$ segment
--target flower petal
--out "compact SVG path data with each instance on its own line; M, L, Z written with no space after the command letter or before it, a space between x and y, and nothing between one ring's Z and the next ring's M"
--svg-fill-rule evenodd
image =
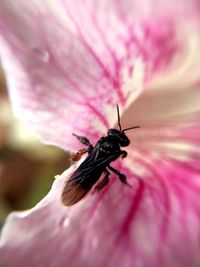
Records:
M200 126L200 92L197 84L192 87L184 88L174 88L174 90L149 90L142 94L129 108L123 115L125 121L125 118L130 118L138 124L142 126L138 131L129 131L128 136L135 141L131 143L135 146L131 150L138 150L143 149L154 152L165 153L169 152L168 148L172 148L173 144L176 151L179 143L180 152L185 155L184 150L180 148L182 143L182 148L187 145L188 147L188 152L191 153L199 151L200 144L200 140L197 133ZM167 155L173 157L173 154ZM127 127L126 123L123 127ZM189 155L186 150L186 154Z
M25 110L24 119L40 129L40 134L49 142L68 148L75 148L68 137L73 129L85 135L90 127L92 140L100 134L99 128L109 127L113 118L111 107L116 101L125 107L132 102L141 91L143 81L147 84L154 75L169 66L177 53L181 51L177 41L174 12L179 15L185 14L182 9L186 2L191 17L194 10L189 8L196 2L177 1L181 8L177 10L170 8L171 1L164 6L159 21L157 16L150 18L160 6L155 5L154 13L148 5L141 12L139 2L129 1L116 1L103 2L97 6L97 16L94 11L94 1L80 1L76 7L77 13L73 14L73 4L63 1L63 10L58 6L56 10L41 6L39 1L33 1L31 7L21 0L20 9L9 9L10 1L1 1L1 6L5 21L0 26L4 34L0 44L11 92L18 115ZM82 266L101 266L130 267L134 266L195 267L200 264L199 249L199 213L200 215L199 153L188 154L187 160L173 157L162 148L161 154L153 147L140 146L140 138L136 136L135 151L129 153L129 168L123 167L119 164L114 165L126 174L133 187L130 189L111 177L111 184L98 194L90 195L74 207L67 208L62 205L60 200L65 181L77 167L73 166L57 180L48 196L32 210L22 213L11 214L4 228L0 243L0 262L4 267L29 266L67 266L73 267ZM199 145L199 124L197 120L198 106L192 86L186 86L192 93L191 103L196 102L193 110L189 104L189 114L195 114L195 119L192 123L192 127L184 126L184 119L176 128L176 138L180 137L189 143ZM154 127L160 114L164 115L161 119L166 123L167 119L184 113L188 95L176 93L176 100L180 99L178 109L164 108L152 122ZM32 24L32 18L41 18L40 23L51 17L50 14L54 14L50 27L41 28L39 36L45 37L41 44L38 36L38 28ZM148 131L148 120L144 131L146 140L160 136L162 140L162 126L159 120L159 131L155 133L157 129ZM124 116L128 125L133 119L132 114L133 104ZM54 49L63 33L67 34L60 49ZM170 119L163 140L168 136L173 134ZM94 13L100 27L100 33L96 23L89 29ZM171 22L163 15L170 10L173 18ZM187 85L195 84L198 75L194 75ZM124 40L131 46L130 51L124 49ZM139 11L136 17L131 8L135 5ZM20 52L17 58L12 58L16 48ZM139 82L134 76L136 69L140 75ZM120 68L112 60L123 62ZM54 33L57 23L63 26ZM80 125L74 125L79 116L81 120ZM69 98L65 109L66 93ZM54 12L59 12L60 18L56 17ZM144 13L146 21L140 21ZM58 127L50 127L56 121ZM19 25L23 26L24 33L20 30ZM98 61L104 57L103 65ZM158 32L156 25L162 26ZM173 107L171 95L169 103ZM107 109L102 115L102 107ZM22 12L25 6L28 13ZM21 81L17 79L14 75L20 76ZM70 52L63 47L72 48ZM70 79L76 83L74 88ZM102 43L102 34L106 37ZM145 115L149 115L146 106ZM144 114L138 111L141 118ZM103 119L106 113L108 120ZM28 24L24 26L24 18ZM132 165L136 174L132 173ZM140 37L138 42L134 37ZM25 14L32 14L28 18ZM16 255L15 259L9 255ZM96 46L91 45L96 41ZM36 113L32 114L33 109Z
M132 189L121 184L116 177L112 177L110 184L101 192L93 195L89 195L74 207L67 208L62 205L60 198L66 178L75 170L74 165L56 180L50 193L32 210L21 213L14 213L9 216L3 231L0 243L0 265L6 267L31 266L69 266L73 267L82 266L98 266L120 267L122 266L131 267L134 261L134 267L147 266L151 267L160 266L169 267L173 266L180 267L196 266L200 263L199 250L199 223L200 205L199 198L200 190L199 175L194 170L188 169L186 165L167 159L157 159L157 162L146 159L142 160L148 170L141 180L127 169L120 170L127 175L129 181L132 185Z
M132 102L140 93L144 85L157 73L164 69L168 69L175 56L179 55L184 41L179 39L180 26L185 29L185 25L191 25L192 19L196 18L199 10L196 6L195 1L180 1L175 5L170 1L165 5L158 1L156 5L151 1L102 1L98 4L93 1L55 1L49 1L45 2L36 0L29 2L23 0L13 1L2 0L0 4L0 28L1 32L0 47L2 62L6 72L8 84L15 114L37 130L43 141L69 149L77 148L78 144L71 137L72 132L88 136L92 141L96 138L116 121L113 111L116 103L121 104L124 108ZM176 9L177 18L173 16ZM188 37L183 35L184 40Z

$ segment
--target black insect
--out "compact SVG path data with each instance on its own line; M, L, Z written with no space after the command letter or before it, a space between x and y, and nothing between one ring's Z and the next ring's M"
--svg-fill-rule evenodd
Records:
M117 104L117 110L119 130L115 129L109 129L106 137L101 137L94 147L87 138L73 134L81 143L87 146L87 148L78 151L73 158L74 161L78 160L84 153L88 153L88 155L84 161L80 165L72 175L66 183L62 195L62 200L64 205L69 206L75 204L85 196L99 179L103 172L105 175L101 181L99 181L95 187L94 192L99 191L107 185L109 181L110 170L111 171L118 175L121 182L125 184L130 186L127 181L125 175L121 173L110 165L111 162L114 161L121 156L124 158L127 156L127 152L125 150L121 150L121 147L125 147L129 145L130 141L126 135L125 136L125 131L141 127L140 126L136 126L128 128L122 130L120 121L119 108Z

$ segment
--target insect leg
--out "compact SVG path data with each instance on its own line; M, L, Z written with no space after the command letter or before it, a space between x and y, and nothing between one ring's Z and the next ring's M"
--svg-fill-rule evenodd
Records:
M126 176L125 175L121 173L117 170L111 166L109 165L108 164L108 168L112 171L119 176L120 181L124 184L129 185L127 186L132 187L127 181Z
M122 150L121 152L122 158L124 158L129 154L124 150Z
M109 177L110 173L106 168L104 172L105 173L106 173L104 178L102 178L104 179L100 181L95 187L94 192L99 191L105 187L109 182Z
M83 155L88 152L88 149L87 148L81 149L79 151L74 154L73 153L70 160L73 162L78 161L82 156Z
M76 137L81 143L87 146L88 146L88 148L87 152L90 153L91 153L92 149L93 151L93 146L88 139L88 138L81 136L77 135L73 133L72 135Z

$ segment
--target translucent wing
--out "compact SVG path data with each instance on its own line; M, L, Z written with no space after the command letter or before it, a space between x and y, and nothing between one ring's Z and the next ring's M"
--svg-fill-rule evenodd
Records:
M62 200L64 205L66 206L70 206L76 203L82 199L90 190L100 177L103 172L107 166L112 160L116 159L116 154L108 156L100 153L98 147L95 147L95 148L87 157L72 175L66 183L62 194Z
M90 190L93 185L93 184L86 186L83 185L82 182L85 179L87 179L86 174L83 173L78 170L80 169L77 169L67 182L64 188L62 195L62 199L63 203L65 206L69 206L73 205L82 199Z
M80 200L89 192L93 185L94 185L101 175L105 167L103 166L99 166L99 162L102 162L102 159L98 160L96 151L95 151L90 154L72 175L66 183L62 194L62 200L64 205L69 206L70 206L76 203Z

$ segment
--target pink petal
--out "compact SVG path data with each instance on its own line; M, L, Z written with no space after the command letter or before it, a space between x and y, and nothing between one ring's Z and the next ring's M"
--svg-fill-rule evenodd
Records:
M134 100L141 91L144 85L157 73L170 67L169 63L180 54L188 36L188 32L182 31L187 24L193 28L199 9L195 1L178 1L175 6L172 1L168 3L145 1L102 1L98 3L94 1L59 1L55 2L51 1L44 2L35 0L31 2L23 0L14 1L2 0L0 4L0 27L1 31L0 48L2 62L6 72L8 84L15 114L34 128L45 142L61 146L67 149L76 149L78 145L71 137L72 132L88 136L93 141L116 121L116 116L113 112L116 102L125 107ZM179 41L179 33L183 34Z
M188 78L188 70L185 75L180 76L172 83L185 91L165 92L152 91L152 103L148 97L148 92L143 93L124 115L123 122L129 126L135 121L144 123L141 131L134 134L134 150L131 148L127 162L129 169L116 163L116 167L126 174L133 188L124 187L114 176L108 187L98 194L90 195L75 206L70 208L63 207L60 201L61 195L66 178L73 172L77 166L73 166L57 180L48 196L32 210L22 213L11 214L4 228L0 243L0 264L5 267L20 266L88 266L129 267L154 266L173 267L200 266L199 247L200 188L199 177L199 96L197 84L198 72ZM39 27L33 25L33 12L36 19L40 10L40 23L52 15L53 9L41 8L39 2L31 2L37 4L37 9L24 2L14 10L5 7L12 3L1 1L1 6L5 23L0 22L0 27L7 30L0 44L3 52L3 60L11 87L11 96L14 100L15 110L37 129L46 141L68 148L74 148L70 137L72 130L85 134L90 131L89 137L94 141L103 130L114 122L113 106L117 101L126 107L140 93L143 84L153 87L158 84L155 75L162 71L166 73L173 64L177 55L182 56L183 39L177 39L176 31L177 21L183 26L191 23L191 15L198 13L198 1L195 13L193 9L194 1L178 1L179 9L175 9L171 2L165 4L159 19L154 13L161 8L159 2L154 3L155 9L147 4L140 8L143 2L125 1L120 8L113 8L115 1L110 1L106 10L97 8L101 18L99 24L103 26L103 33L106 37L109 45L99 41L101 36L94 31L95 25L90 24L92 30L88 27L92 12L94 2L81 1L76 7L76 16L60 19L54 15L49 19L45 31L40 32L48 45L48 49L40 43L41 36L36 38ZM70 35L70 39L77 41L77 46L72 48L63 63L67 51L63 48L58 51L61 29L56 27L56 34L53 30L58 21ZM103 58L103 63L118 83L119 88L107 76L83 40L83 35L99 60ZM120 27L127 29L127 25L131 25L127 32L122 32L122 39L130 42L131 51L124 50L123 41L118 46L116 41ZM130 30L134 32L139 29L142 45L131 36L130 40ZM178 154L174 149L178 141L190 146L184 153L182 145L178 150ZM125 61L119 68L114 65L112 59ZM74 89L69 81L71 76L78 84ZM14 58L13 52L20 47L23 51ZM69 35L67 34L63 46L69 47ZM140 82L133 78L136 70L140 74ZM172 150L162 143L172 142L174 146ZM81 35L75 28L74 20L81 28ZM57 66L66 72L67 76L57 70ZM25 6L32 16L26 17ZM136 57L137 69L132 70ZM79 96L68 101L65 94L69 97ZM114 50L114 58L108 47ZM63 14L58 5L56 10ZM182 83L183 76L188 83ZM72 6L68 6L67 11L72 10ZM88 8L84 14L83 6ZM138 8L132 9L131 3ZM38 80L41 87L37 90ZM179 20L173 17L175 12ZM49 82L53 89L49 91ZM97 45L93 48L94 39ZM171 22L166 14L170 14ZM77 101L81 101L83 109ZM193 72L191 64L189 70ZM153 102L157 98L157 105ZM114 72L118 70L119 76Z
M63 206L60 199L65 181L75 169L74 165L54 182L53 188L44 200L31 210L20 213L14 213L8 217L7 222L3 230L0 245L0 265L5 267L38 266L68 266L72 267L83 266L98 266L121 267L142 266L154 267L159 266L169 267L173 266L180 267L195 267L200 265L199 246L199 221L200 207L199 196L200 192L199 173L193 169L188 169L187 165L165 158L152 161L144 157L142 165L148 170L141 180L123 167L122 172L128 176L129 182L133 185L131 189L121 184L116 177L112 177L110 185L98 194L88 196L75 206L68 208Z

